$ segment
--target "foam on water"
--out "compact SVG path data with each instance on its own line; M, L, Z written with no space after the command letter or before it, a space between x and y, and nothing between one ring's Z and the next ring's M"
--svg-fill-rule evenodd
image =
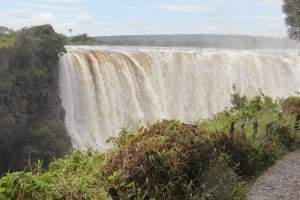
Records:
M60 59L60 90L63 106L66 111L65 122L74 147L81 149L89 147L104 150L110 146L105 141L111 136L116 136L121 127L127 126L133 129L138 120L143 120L152 123L160 119L178 119L184 122L192 122L199 119L207 118L230 105L230 96L233 84L237 85L241 92L249 96L257 95L261 89L265 94L275 97L288 96L296 91L300 91L300 58L299 51L293 50L244 50L169 48L85 46L67 46L68 52Z

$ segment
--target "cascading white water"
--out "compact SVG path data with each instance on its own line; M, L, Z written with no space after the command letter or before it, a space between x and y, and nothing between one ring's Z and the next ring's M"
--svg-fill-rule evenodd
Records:
M90 147L104 150L110 146L105 142L111 136L116 136L122 126L134 127L139 119L151 123L161 119L178 119L184 122L190 122L209 117L230 105L230 96L233 84L237 85L241 93L251 96L259 93L260 89L266 94L276 98L292 94L296 91L300 91L300 54L297 50L289 51L211 50L150 48L98 47L68 47L68 53L63 56L60 61L60 89L63 106L66 112L65 123L75 148L83 149Z

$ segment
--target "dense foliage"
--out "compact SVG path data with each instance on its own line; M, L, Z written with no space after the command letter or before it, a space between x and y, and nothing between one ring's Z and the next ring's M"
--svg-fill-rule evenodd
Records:
M163 120L149 126L139 125L135 132L123 129L118 137L109 139L114 142L115 147L104 155L99 153L90 151L83 153L77 151L72 153L64 159L59 159L51 163L48 171L42 171L39 163L32 167L30 172L19 172L6 174L0 181L0 199L95 199L128 199L132 200L161 199L198 199L245 199L247 191L247 179L258 175L283 155L300 146L300 97L292 97L275 101L269 97L264 95L257 96L250 100L246 99L236 91L232 96L233 109L223 111L207 121L202 121L197 124L188 124L182 123L177 120Z
M291 38L300 41L300 0L284 0L283 9L283 11L286 15L285 21L288 27L288 33L290 37Z
M0 48L5 48L13 46L13 45L15 41L15 39L14 30L10 29L6 27L0 26ZM0 57L0 62L3 58Z
M93 38L94 37L90 37L86 34L81 34L76 36L70 37L69 37L67 41L69 45L102 45L103 43L102 44L101 40Z
M0 48L1 61L0 66L0 151L1 158L0 163L0 174L9 170L19 170L26 166L29 159L34 162L38 159L44 159L44 164L48 164L54 157L60 157L64 155L68 152L71 145L69 138L67 136L63 121L64 114L60 104L57 81L58 77L58 62L60 54L65 51L64 46L64 40L62 36L54 32L53 28L49 25L43 25L29 28L25 28L14 34L14 42L12 47L6 48Z
M43 172L40 161L34 165L30 166L31 172L17 172L8 174L1 179L0 194L0 199L34 199L38 200L43 199L94 199L96 200L109 199L103 188L97 188L97 179L102 177L99 171L103 167L104 156L98 153L87 152L86 155L78 151L71 154L64 159L59 159L50 164L47 172Z

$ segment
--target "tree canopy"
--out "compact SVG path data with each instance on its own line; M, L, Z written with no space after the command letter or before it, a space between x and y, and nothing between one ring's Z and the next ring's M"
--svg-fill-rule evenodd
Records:
M15 39L15 34L14 30L3 26L0 26L0 48L5 48L12 47L14 45ZM0 64L1 66L1 60L4 60L2 59L1 59L2 55L0 55Z
M0 26L0 35L6 35L14 33L14 30L3 26Z
M29 28L25 28L15 33L15 41L12 47L6 49L2 48L0 52L3 59L0 65L0 156L0 174L9 170L18 170L27 165L29 159L33 162L38 160L43 160L46 166L53 158L62 156L69 151L71 144L64 126L63 118L64 114L59 97L57 81L58 77L58 65L59 55L65 51L64 46L65 42L63 37L55 32L50 25L43 25Z
M102 45L102 41L93 37L88 36L88 34L84 33L85 34L76 35L78 36L69 37L68 40L68 44L73 45Z
M288 30L287 29L290 38L296 40L300 41L300 0L284 0L283 3L283 11L286 15L285 21L287 26Z

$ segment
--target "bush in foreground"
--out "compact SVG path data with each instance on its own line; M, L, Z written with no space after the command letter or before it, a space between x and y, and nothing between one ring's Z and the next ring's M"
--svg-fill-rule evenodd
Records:
M202 199L210 198L217 199L234 199L244 195L245 185L228 165L230 158L224 151L224 143L228 138L226 134L221 132L210 133L198 126L185 124L175 120L162 120L146 128L139 129L138 134L133 134L125 132L115 140L116 148L108 154L108 158L104 170L105 174L111 178L102 184L108 187L115 187L119 192L121 199L125 199L128 194L145 198L148 196L155 199Z
M283 100L273 100L267 96L261 95L249 100L245 100L234 110L221 112L209 120L200 122L196 125L186 124L176 120L163 120L146 127L139 127L134 133L123 128L119 137L110 139L115 143L115 147L104 155L96 152L89 151L85 153L75 151L64 159L59 159L51 163L47 171L42 171L40 163L25 172L9 173L0 179L0 199L122 199L138 200L157 199L245 199L247 191L247 179L258 175L284 154L300 146L300 136L298 112L299 106L299 97L293 97Z
M101 174L101 170L104 160L104 156L96 152L92 153L90 152L84 153L77 151L70 154L63 159L58 159L51 163L47 171L42 171L42 164L40 161L36 164L28 169L29 172L24 171L20 172L9 173L0 179L0 199L33 199L37 200L44 199L96 199L100 200L109 199L109 198L103 188L97 186L97 179L102 179Z

